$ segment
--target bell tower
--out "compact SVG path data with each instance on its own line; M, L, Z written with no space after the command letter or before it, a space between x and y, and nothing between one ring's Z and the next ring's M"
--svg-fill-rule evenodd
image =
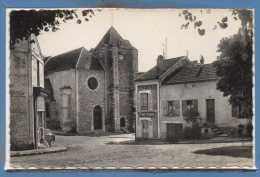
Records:
M123 130L120 124L120 119L122 118L126 119L126 125L123 127L129 130L133 129L134 115L133 111L134 109L134 75L138 70L138 52L136 48L132 46L128 40L123 39L112 25L94 50L93 54L100 60L103 65L105 69L106 85L105 92L106 90L106 126L108 131L119 132Z

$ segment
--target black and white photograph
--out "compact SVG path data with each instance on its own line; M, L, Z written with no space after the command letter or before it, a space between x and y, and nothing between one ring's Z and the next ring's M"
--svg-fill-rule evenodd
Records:
M6 152L7 156L5 166L6 170L51 169L121 169L134 170L159 169L163 170L186 169L243 169L250 170L255 169L255 116L254 35L254 9L180 9L176 8L146 9L121 8L31 9L10 9L6 10L6 36L7 40L6 77Z

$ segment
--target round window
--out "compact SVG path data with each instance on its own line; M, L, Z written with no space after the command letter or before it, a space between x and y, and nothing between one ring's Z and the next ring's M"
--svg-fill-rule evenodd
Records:
M93 90L97 88L98 84L98 82L96 78L92 77L88 79L88 87Z

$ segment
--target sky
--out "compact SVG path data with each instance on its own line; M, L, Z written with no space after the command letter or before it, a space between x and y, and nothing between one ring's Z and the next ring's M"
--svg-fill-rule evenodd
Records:
M38 39L43 56L54 56L83 46L88 50L95 47L110 27L113 26L124 39L129 40L132 45L138 49L138 57L139 71L142 72L147 71L155 65L158 55L162 55L167 37L167 58L171 58L175 57L188 55L190 60L199 60L201 55L205 58L205 63L209 63L215 60L219 53L217 53L217 46L220 40L224 37L228 37L238 32L240 25L239 20L235 21L231 15L232 10L228 9L203 9L201 14L200 9L189 9L195 16L203 22L202 27L206 29L206 34L204 36L200 36L191 23L188 29L181 29L182 24L186 23L183 16L179 18L179 14L184 9L103 9L100 11L94 9L95 15L87 22L83 22L77 25L76 21L69 21L60 25L60 30L56 32L42 32ZM228 16L228 27L225 29L218 28L214 31L213 28L224 16Z

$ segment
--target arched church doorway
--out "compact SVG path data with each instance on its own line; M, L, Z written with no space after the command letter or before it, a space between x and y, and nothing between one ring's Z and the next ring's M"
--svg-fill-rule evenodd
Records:
M125 117L121 117L120 120L120 127L122 127L122 128L126 126L126 121Z
M95 106L93 110L94 127L95 131L97 129L102 129L102 108L99 106Z

